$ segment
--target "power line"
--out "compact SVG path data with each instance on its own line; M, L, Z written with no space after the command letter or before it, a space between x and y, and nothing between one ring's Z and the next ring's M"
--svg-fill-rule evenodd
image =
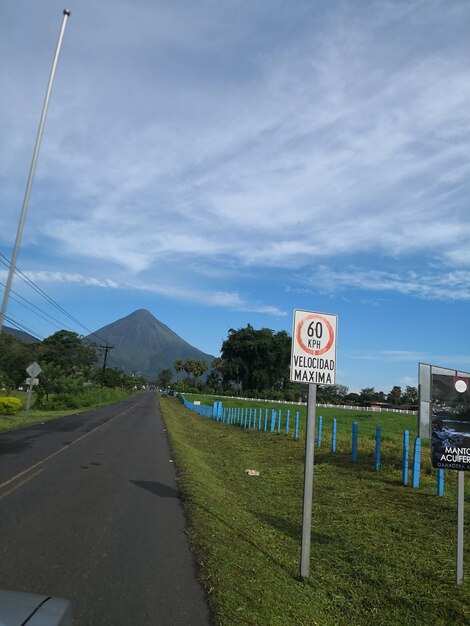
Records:
M57 328L61 329L65 327L68 330L73 330L66 326L61 322L33 303L16 292L12 288L9 297L28 310L44 320L48 323ZM1 286L5 287L4 283L0 282ZM49 320L54 320L54 323Z
M23 323L13 319L5 315L5 319L7 322L18 330L25 332L38 339L42 340L45 338L35 330L30 328Z
M16 274L37 293L77 325L88 332L88 334L95 337L103 342L107 342L107 340L96 333L83 324L74 316L67 311L34 282L34 281L27 276L16 266L15 271ZM7 267L10 267L10 262L6 256L0 253L0 262Z
M90 329L81 322L74 316L65 309L16 266L15 271L16 275L39 295L82 329L86 330L90 337L96 338L100 341L109 344L108 340ZM65 328L71 331L71 328L67 326L48 313L44 311L39 307L16 292L11 292L48 317L56 322L60 329ZM11 263L6 256L0 253L0 263L9 268ZM112 346L119 357L120 351L114 346ZM30 311L41 317L43 317L34 311ZM49 320L44 320L48 322L52 324ZM108 355L106 351L105 357Z

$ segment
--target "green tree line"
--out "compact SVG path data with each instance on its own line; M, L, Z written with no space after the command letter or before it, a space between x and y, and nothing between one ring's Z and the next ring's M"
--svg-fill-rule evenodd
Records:
M78 334L67 330L62 330L37 343L24 343L12 335L5 332L0 333L0 387L3 394L10 389L16 389L25 384L26 369L32 362L37 361L43 370L38 378L39 384L35 388L38 405L48 408L59 408L66 407L72 396L79 394L88 386L117 387L131 389L142 384L142 379L128 375L116 368L108 368L103 372L102 368L97 366L99 351L96 345L84 342Z
M165 389L170 386L177 391L198 391L212 393L261 397L291 401L306 401L308 385L290 382L290 367L291 337L286 331L276 332L268 328L255 329L250 323L244 328L228 330L228 335L221 347L221 356L213 360L210 370L205 378L200 379L207 369L206 361L178 360L174 362L174 371L187 373L183 381L174 381L172 369L162 370L156 380L160 388ZM317 402L327 404L340 404L363 405L379 403L398 407L402 406L411 407L418 403L418 392L416 387L408 386L403 390L400 386L394 386L387 394L372 387L363 388L359 393L349 392L348 386L337 384L325 386L319 385L317 391Z

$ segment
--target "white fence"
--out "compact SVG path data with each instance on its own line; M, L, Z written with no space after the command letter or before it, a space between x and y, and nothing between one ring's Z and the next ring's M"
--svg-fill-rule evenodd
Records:
M317 403L316 407L322 407L371 412L386 412L393 413L417 415L417 411L393 408L365 407L346 405L338 405ZM209 397L226 398L248 401L268 403L290 405L306 406L307 402L300 402L279 400L252 398L237 396L227 396L204 394ZM198 394L190 394L194 396Z

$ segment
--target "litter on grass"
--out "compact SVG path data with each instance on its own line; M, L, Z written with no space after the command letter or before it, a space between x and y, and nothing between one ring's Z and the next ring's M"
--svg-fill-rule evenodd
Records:
M259 476L260 474L261 473L257 470L253 469L246 469L245 472L248 476Z

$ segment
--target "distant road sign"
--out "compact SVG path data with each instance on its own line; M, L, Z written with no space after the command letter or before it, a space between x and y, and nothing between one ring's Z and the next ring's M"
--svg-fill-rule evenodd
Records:
M33 362L27 369L26 367L26 372L31 376L29 377L36 378L42 371L42 369L37 362Z
M294 310L291 356L290 380L294 382L331 385L336 383L336 351L337 315L300 310Z

